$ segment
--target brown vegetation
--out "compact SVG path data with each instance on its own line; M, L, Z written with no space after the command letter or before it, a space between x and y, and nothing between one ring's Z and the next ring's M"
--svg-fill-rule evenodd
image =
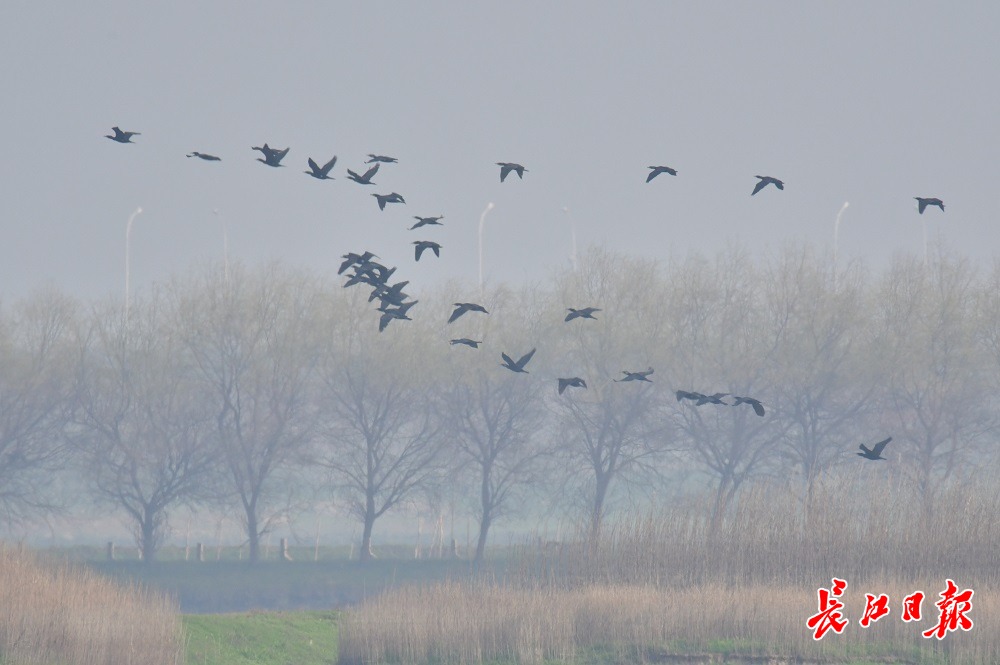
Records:
M597 546L525 547L519 566L507 579L464 585L455 583L389 592L346 617L341 629L341 663L486 662L493 660L535 663L548 659L570 661L594 649L624 658L658 661L670 654L713 651L819 662L842 662L846 657L895 658L897 662L1000 663L999 607L994 599L1000 580L996 543L1000 541L1000 493L994 484L968 483L941 492L937 513L929 518L902 483L880 482L880 470L868 476L864 471L817 490L809 511L783 491L760 487L743 494L716 530L712 530L713 502L672 507L641 518L609 524ZM940 642L920 635L937 624L937 602L948 578L974 591L971 632L951 634ZM817 589L830 586L833 576L847 580L844 616L850 621L843 634L814 641L805 621L818 611ZM865 629L859 625L867 594L888 594L891 613ZM925 593L922 622L902 622L902 598L918 590Z
M0 662L18 665L65 663L76 665L163 665L183 663L183 639L179 613L175 604L165 597L136 588L124 587L85 570L59 566L42 565L26 552L0 546Z

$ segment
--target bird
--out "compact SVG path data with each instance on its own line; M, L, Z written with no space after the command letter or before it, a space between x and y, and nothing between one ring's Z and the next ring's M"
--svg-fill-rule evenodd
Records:
M368 154L369 159L365 163L398 163L398 160L396 158L382 155Z
M379 284L375 286L368 300L370 302L377 298L383 303L379 308L383 311L390 305L401 306L407 295L403 292L403 288L410 283L408 281L394 283L390 288L383 284Z
M406 203L402 196L394 192L390 194L382 195L373 193L372 196L376 197L380 210L384 210L387 203Z
M440 250L442 246L438 243L431 241L413 241L415 248L415 260L419 261L424 250L431 249L437 257L440 257Z
M623 370L622 373L626 375L623 379L617 379L613 381L617 382L638 381L652 382L647 377L655 372L651 366L647 371L631 372L627 370Z
M532 350L523 356L515 363L506 353L501 353L501 356L504 362L500 365L514 372L529 373L524 368L526 364L530 361L536 350L534 347Z
M558 378L558 392L561 396L567 387L581 387L585 389L587 388L586 382L581 377L574 377L570 378Z
M727 393L716 393L712 395L701 395L696 402L696 406L699 406L710 403L712 404L727 405L721 398L730 395Z
M737 406L741 404L747 404L751 405L757 415L761 417L765 415L765 410L761 402L754 398L737 396L733 395L735 402L730 406Z
M142 135L138 132L129 132L121 130L118 126L112 128L114 135L105 135L105 137L120 143L132 143L131 138L133 136Z
M920 214L923 214L927 206L936 206L940 208L943 213L944 209L944 204L942 200L938 198L930 198L914 197L918 202L918 210Z
M681 390L676 390L676 398L678 402L682 401L684 399L688 399L694 401L696 401L706 397L706 396L700 393L696 392L692 392Z
M511 171L515 171L520 179L523 179L523 173L528 170L522 165L515 163L498 162L497 165L501 167L500 181L503 182L507 176Z
M221 161L220 157L213 155L196 151L187 154L186 157L196 157L206 161Z
M443 225L439 220L443 219L443 216L430 217L426 217L414 216L414 219L418 220L417 223L410 227L409 230L413 230L421 227L427 225Z
M568 322L576 318L586 318L596 320L596 318L592 315L596 312L602 311L601 309L592 307L585 307L587 308L580 309L568 308L569 314L565 317L565 321Z
M336 163L337 159L337 156L332 156L334 157L321 167L311 158L308 158L309 171L305 171L303 172L317 179L324 180L333 178L328 175L330 171Z
M379 332L383 331L393 319L406 320L412 320L407 315L408 310L419 301L411 301L395 309L388 309L384 310L380 318L379 327Z
M870 449L863 444L858 445L861 451L855 454L870 460L886 460L887 458L880 456L885 447L892 439L892 436L884 440L877 443Z
M663 173L667 173L673 176L677 176L677 170L670 167L664 166L649 166L648 168L653 170L647 175L646 182L648 183L654 178L659 175Z
M342 256L345 260L341 265L338 271L338 275L344 272L353 265L357 265L362 266L367 263L373 258L380 258L369 251L366 251L361 255L351 252Z
M252 147L252 149L260 152L264 155L264 159L258 158L257 160L269 166L276 167L282 166L280 163L282 159L286 156L289 151L289 147L283 150L279 150L269 147L266 142L263 147Z
M371 182L371 178L376 174L381 164L377 163L368 169L362 176L349 169L347 170L348 178L362 185L374 185L375 183Z
M450 340L450 345L465 345L477 349L482 342L473 340L468 338L459 338Z
M474 303L454 303L455 309L446 323L450 324L466 313L472 311L483 312L481 313L489 314L489 312L481 305Z
M784 190L784 185L783 181L777 179L769 176L763 176L757 175L754 177L760 179L751 194L753 196L769 184L773 184L780 190Z

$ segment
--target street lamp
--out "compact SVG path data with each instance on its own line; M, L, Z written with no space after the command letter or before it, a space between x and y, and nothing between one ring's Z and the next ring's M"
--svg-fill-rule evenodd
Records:
M494 207L493 203L489 202L481 214L479 222L478 233L478 247L479 269L479 284L480 296L482 299L483 293L483 234L485 219L487 215Z
M130 250L132 225L136 216L142 213L142 208L138 206L128 219L126 227L126 241L125 264L125 314L126 320L128 319L130 302Z

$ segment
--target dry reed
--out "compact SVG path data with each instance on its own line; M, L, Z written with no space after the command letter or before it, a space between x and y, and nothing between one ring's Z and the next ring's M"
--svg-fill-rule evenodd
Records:
M993 486L956 486L942 493L931 515L893 483L868 484L844 479L831 489L818 491L808 510L785 491L761 486L745 493L727 517L714 528L703 501L609 524L599 542L588 544L579 539L558 547L525 547L514 570L502 580L391 591L348 615L342 624L340 654L342 663L452 663L573 661L598 649L619 660L666 661L668 654L720 650L749 658L767 657L800 662L842 662L850 656L890 662L994 664L1000 662L1000 611L995 596L1000 587L1000 492ZM938 622L937 602L948 578L974 591L971 631L951 634L941 641L920 635ZM805 621L818 611L817 588L830 586L833 576L847 580L844 615L850 622L844 633L815 641ZM865 629L859 625L868 594L888 594L891 613ZM917 590L925 592L922 622L902 622L902 598Z
M162 595L113 582L87 570L61 565L42 564L27 551L0 546L0 661L6 665L62 664L89 665L173 665L183 662L183 639L179 611L175 603Z

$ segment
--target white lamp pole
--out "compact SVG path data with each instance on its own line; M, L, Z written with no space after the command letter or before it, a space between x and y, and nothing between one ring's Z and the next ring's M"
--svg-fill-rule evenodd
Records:
M136 216L142 213L142 208L138 206L128 219L126 227L126 241L125 264L125 317L128 319L130 303L130 250L132 225Z
M487 215L494 207L493 203L489 202L481 214L479 222L478 233L478 248L479 270L479 284L480 296L482 299L483 293L483 234L485 219Z

